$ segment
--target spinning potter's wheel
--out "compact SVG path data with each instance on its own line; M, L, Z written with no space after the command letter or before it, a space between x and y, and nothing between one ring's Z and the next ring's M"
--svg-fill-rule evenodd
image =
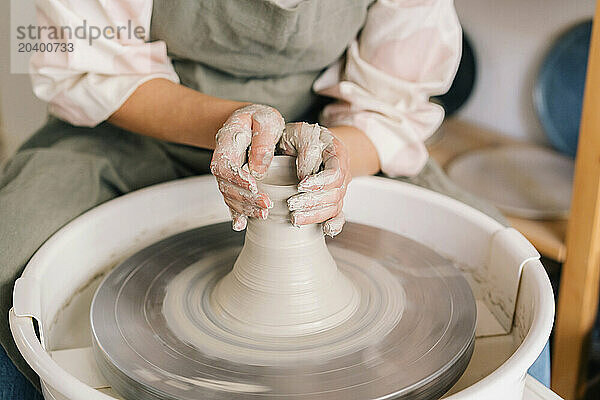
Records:
M452 263L420 244L399 235L368 226L349 223L339 236L325 244L318 225L296 228L289 225L285 200L296 191L290 179L296 174L288 158L276 158L260 190L268 192L275 205L267 221L250 220L246 234L233 232L229 223L208 226L175 235L142 250L115 268L101 284L92 303L91 316L95 355L100 368L115 389L128 399L192 399L301 398L306 399L373 398L436 399L449 389L467 367L473 348L476 315L474 299L468 284Z

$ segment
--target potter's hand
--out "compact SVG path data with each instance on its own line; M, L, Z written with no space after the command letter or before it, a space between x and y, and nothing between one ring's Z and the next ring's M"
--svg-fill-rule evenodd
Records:
M254 104L236 110L227 120L216 136L216 145L211 163L211 170L216 178L226 204L229 206L233 222L233 229L237 231L245 229L248 216L265 219L268 214L268 208L272 207L271 201L265 193L258 193L256 178L261 178L265 173L273 158L275 146L281 137L284 126L284 121L280 113L275 109L269 106ZM248 148L248 167L241 168L246 161L246 156Z
M332 237L340 233L345 222L342 210L344 196L351 178L348 155L344 146L329 130L316 124L298 123L291 123L286 125L283 135L279 144L279 148L282 153L296 157L298 175L300 182L298 186L299 194L291 197L288 201L289 208L292 213L292 224L301 225L324 222L323 229L326 234Z

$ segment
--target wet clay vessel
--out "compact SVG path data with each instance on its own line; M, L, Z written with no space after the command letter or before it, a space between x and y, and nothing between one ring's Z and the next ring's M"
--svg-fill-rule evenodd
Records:
M326 246L321 223L298 227L291 225L287 199L297 193L298 179L296 175L295 158L287 156L275 156L266 176L258 182L259 191L268 194L273 203L266 221L254 218L249 219L243 248L232 270L217 284L210 300L216 317L232 330L261 335L285 336L309 334L328 329L345 321L356 311L359 303L359 294L355 286L338 268Z

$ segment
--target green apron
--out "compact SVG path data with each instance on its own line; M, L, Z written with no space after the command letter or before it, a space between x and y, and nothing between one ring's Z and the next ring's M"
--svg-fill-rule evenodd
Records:
M287 120L313 120L324 102L311 92L312 83L322 70L343 55L345 49L356 36L364 23L371 0L306 0L289 9L278 6L274 1L262 0L247 1L237 0L155 0L151 26L151 38L166 41L170 55L183 84L208 94L232 99L272 105L280 110ZM21 357L10 335L7 317L12 301L13 284L34 252L57 230L77 216L101 203L142 187L193 175L209 173L208 167L211 156L210 151L165 142L125 131L106 123L93 128L82 128L51 118L17 153L4 167L0 180L0 311L6 317L0 325L0 342L20 370L38 386L38 378ZM473 204L472 199L453 186L441 175L431 174L439 170L430 162L421 176L410 180L426 187L428 181L434 182L433 188ZM475 206L489 213L496 212L482 203Z
M183 84L206 94L230 99L271 105L279 110L287 121L315 120L324 100L317 97L311 90L312 84L325 67L333 63L342 56L350 42L355 39L366 19L368 6L375 0L326 0L304 0L291 9L278 6L275 1L222 0L202 1L155 0L151 26L151 38L165 41L176 71Z

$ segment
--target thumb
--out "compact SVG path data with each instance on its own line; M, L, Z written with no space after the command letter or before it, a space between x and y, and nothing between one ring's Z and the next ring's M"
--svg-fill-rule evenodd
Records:
M323 151L326 146L321 140L323 128L316 124L311 124L303 123L301 129L297 132L298 136L296 140L297 160L297 166L298 178L301 180L310 175L312 175L318 172L323 161L322 155Z
M256 105L256 109L252 115L252 135L248 161L250 173L257 178L261 178L266 172L272 160L275 151L275 147L281 136L285 125L284 120L280 113L275 109L271 107L260 105Z

